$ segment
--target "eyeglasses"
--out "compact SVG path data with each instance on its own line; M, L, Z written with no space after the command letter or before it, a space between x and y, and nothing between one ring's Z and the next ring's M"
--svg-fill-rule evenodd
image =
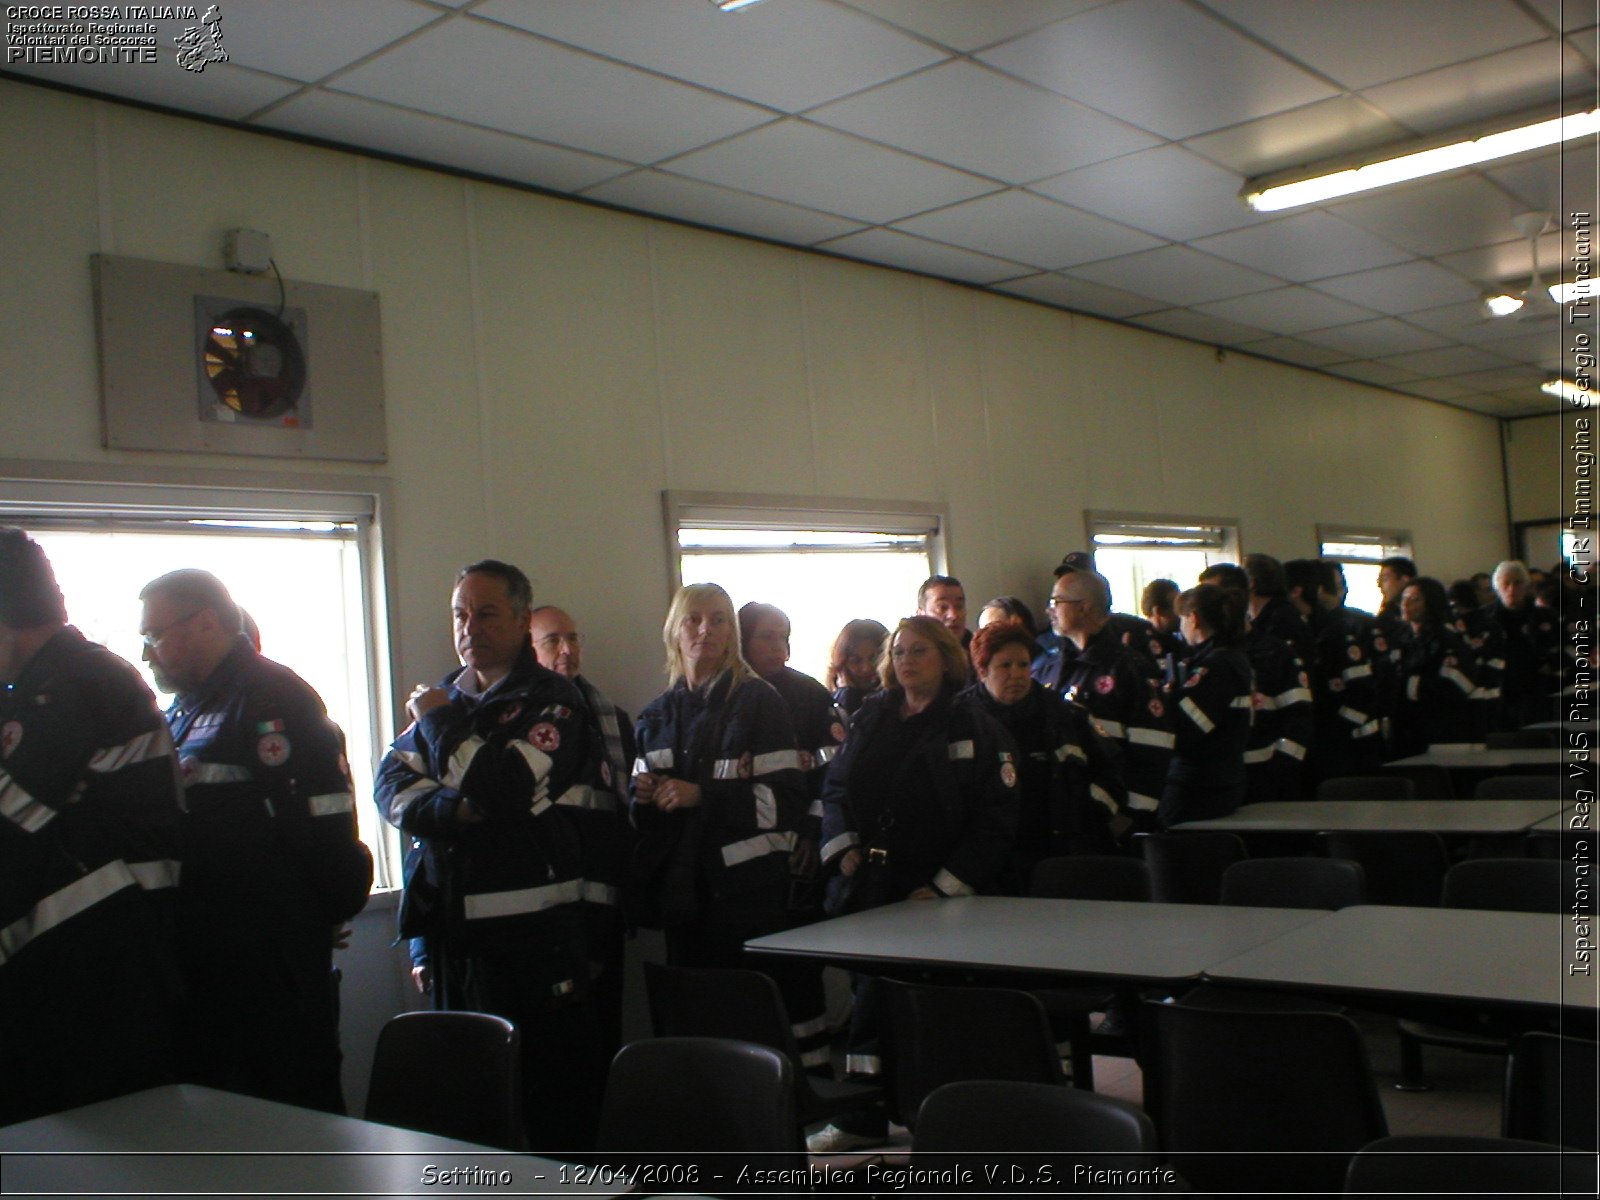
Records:
M539 647L548 651L556 650L563 643L573 649L580 649L584 643L584 638L580 633L574 632L569 634L551 634L539 639L537 643Z
M1061 597L1051 597L1047 602L1046 607L1052 609L1062 607L1078 607L1087 605L1089 601L1085 599L1072 599Z
M159 644L176 628L197 616L201 610L196 610L174 620L158 630L153 630L142 635L142 639L145 646L152 649L158 648Z

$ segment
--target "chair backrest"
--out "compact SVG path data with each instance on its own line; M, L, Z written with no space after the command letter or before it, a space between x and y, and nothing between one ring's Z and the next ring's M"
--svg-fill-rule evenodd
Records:
M1473 799L1553 799L1559 795L1560 787L1559 780L1549 775L1535 775L1520 774L1491 776L1478 781L1473 790Z
M1569 873L1565 863L1555 859L1468 859L1451 867L1444 878L1442 901L1444 907L1523 912L1559 912L1562 908L1563 876Z
M1050 1166L1058 1186L1070 1186L1075 1167L1113 1167L1126 1172L1155 1168L1157 1141L1154 1124L1146 1114L1125 1101L1087 1091L1039 1083L1012 1081L968 1080L944 1084L929 1094L922 1104L915 1129L913 1154L933 1156L926 1164L935 1169L975 1164L975 1180L997 1179L1001 1189L1019 1179L1036 1179L1041 1166ZM1021 1168L1021 1176L1012 1177L1011 1165ZM1023 1156L1013 1162L1001 1157L1008 1154ZM972 1164L959 1157L962 1153L972 1155ZM996 1175L986 1174L993 1167L1001 1168Z
M1301 857L1247 859L1229 867L1223 874L1221 902L1226 905L1334 910L1364 903L1364 874L1360 864L1349 860Z
M940 987L884 982L890 1019L885 1041L897 1112L912 1127L925 1096L946 1083L967 1080L1009 1080L1061 1086L1066 1082L1046 1011L1037 996L1027 992L985 987Z
M1075 855L1046 858L1035 864L1029 884L1029 896L1042 898L1141 901L1150 900L1150 878L1144 862L1137 858L1113 855Z
M780 1051L753 1043L720 1038L669 1037L643 1040L625 1045L614 1058L608 1076L598 1138L598 1150L656 1153L738 1152L763 1155L762 1166L804 1169L806 1159L794 1102L793 1067Z
M1334 777L1321 781L1317 786L1315 794L1317 800L1365 800L1416 799L1417 787L1411 778L1397 774Z
M1218 830L1197 830L1152 834L1140 839L1144 860L1150 874L1152 900L1159 903L1216 904L1220 902L1222 875L1229 866L1248 857L1245 843L1237 834Z
M1448 864L1448 854L1443 840L1436 833L1421 831L1379 832L1330 831L1319 835L1319 841L1329 858L1350 860L1362 865L1365 883L1365 902L1373 904L1433 907L1439 906L1443 880Z
M1595 1082L1600 1063L1595 1041L1534 1031L1518 1037L1510 1046L1503 1111L1503 1132L1505 1136L1593 1151L1597 1148L1597 1102Z
M1555 748L1558 743L1555 731L1525 730L1495 731L1485 734L1485 744L1487 749L1526 749Z
M772 978L753 970L733 968L695 969L645 962L644 971L653 1032L658 1037L718 1037L751 1042L783 1052L798 1069L798 1051L781 994Z
M1350 1162L1344 1189L1347 1195L1418 1194L1469 1195L1595 1195L1596 1172L1593 1155L1562 1154L1556 1146L1528 1140L1471 1136L1413 1135L1382 1138L1363 1148Z
M1143 1010L1153 1037L1145 1068L1145 1107L1153 1116L1174 1168L1198 1191L1338 1191L1351 1154L1388 1131L1360 1032L1346 1016L1328 1012L1234 1011L1147 1002Z
M527 1150L520 1054L520 1032L510 1020L489 1014L460 1011L427 1011L399 1014L384 1025L374 1053L365 1117L371 1121L506 1149Z

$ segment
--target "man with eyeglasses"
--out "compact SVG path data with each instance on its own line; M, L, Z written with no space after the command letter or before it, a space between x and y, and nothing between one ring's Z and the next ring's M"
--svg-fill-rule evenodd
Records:
M141 593L144 654L159 689L176 695L166 717L177 749L187 805L179 896L180 940L189 992L190 1078L208 1086L331 1112L344 1111L331 959L342 925L364 907L372 879L372 858L359 839L343 738L315 691L290 669L261 656L244 631L241 611L216 575L185 568L149 582Z

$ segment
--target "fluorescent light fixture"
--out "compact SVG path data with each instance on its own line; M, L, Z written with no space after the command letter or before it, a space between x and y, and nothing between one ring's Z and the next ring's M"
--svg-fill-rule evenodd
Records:
M1334 166L1312 173L1305 170L1247 181L1240 197L1256 211L1269 212L1311 204L1513 156L1600 132L1600 108L1577 114L1552 117L1478 136L1458 134L1447 140L1433 139L1408 152L1396 146L1380 153L1385 155L1353 166Z
M1482 298L1482 304L1490 316L1497 317L1507 316L1521 309L1525 302L1521 295L1509 293L1487 295Z
M1548 290L1551 297L1557 304L1576 304L1596 296L1594 282L1591 278L1571 283L1552 285Z
M711 0L715 7L725 12L735 12L761 2L761 0Z
M1548 394L1579 407L1591 407L1594 403L1594 394L1591 387L1583 387L1564 379L1553 379L1541 385L1541 390Z

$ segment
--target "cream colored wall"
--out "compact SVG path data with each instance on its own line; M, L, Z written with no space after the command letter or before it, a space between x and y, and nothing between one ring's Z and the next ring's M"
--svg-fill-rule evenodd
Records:
M1241 517L1244 548L1290 557L1314 552L1317 522L1411 528L1425 569L1449 578L1498 559L1506 539L1497 422L1393 394L944 283L7 82L0 83L0 146L10 167L0 185L7 263L0 313L14 334L0 348L8 458L179 467L270 464L102 450L88 256L101 252L217 267L223 230L242 224L270 231L285 276L381 293L386 384L393 507L386 527L396 579L395 682L400 691L450 665L445 606L452 570L473 556L503 556L529 568L538 596L573 608L590 634L589 671L632 708L657 691L667 563L658 496L663 488L921 499L948 506L953 567L975 597L1002 592L1041 595L1060 553L1083 545L1086 508ZM293 463L293 471L359 474L363 467Z
M1553 416L1507 422L1506 451L1512 517L1514 521L1533 521L1560 518L1571 509L1571 498L1563 495L1563 488L1571 486L1570 455L1563 456L1563 417ZM1567 479L1563 481L1562 462L1570 462L1565 471ZM1570 436L1572 419L1568 417L1566 436Z

